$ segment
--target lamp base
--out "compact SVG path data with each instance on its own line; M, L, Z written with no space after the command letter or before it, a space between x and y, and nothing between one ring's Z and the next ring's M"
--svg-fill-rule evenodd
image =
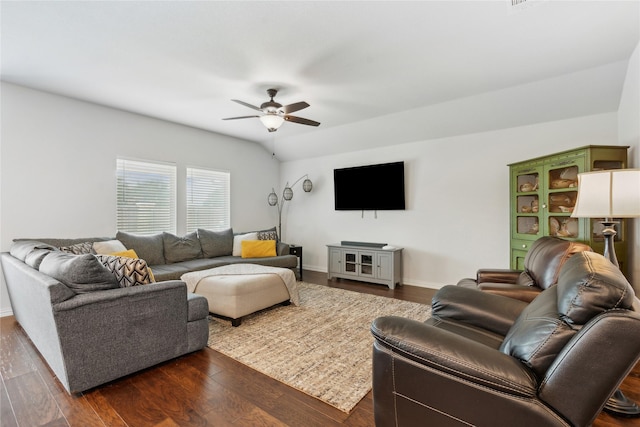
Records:
M636 417L640 416L640 406L633 401L628 398L618 389L609 399L605 405L604 408L605 411L617 416L628 417Z
M617 233L615 229L615 226L618 222L607 219L601 222L604 228L602 232L604 239L604 249L603 256L608 259L617 267L620 267L616 257L614 241Z

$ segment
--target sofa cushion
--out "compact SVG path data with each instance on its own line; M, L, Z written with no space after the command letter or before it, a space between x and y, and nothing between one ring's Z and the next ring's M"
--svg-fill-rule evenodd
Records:
M230 258L233 260L228 263L249 263L261 265L265 265L274 267L289 268L297 268L298 262L298 258L294 255L283 255L283 256L255 258L221 257L220 262L225 261L226 258Z
M73 245L63 246L59 247L60 251L64 252L78 255L85 254L95 254L95 251L93 249L93 242L81 242L83 243L71 244Z
M145 260L137 258L123 256L105 255L95 255L102 264L109 269L116 279L120 287L127 287L150 284L154 282L151 272Z
M93 243L93 249L96 254L103 254L107 255L127 250L124 244L118 240L108 240L110 241L96 242Z
M217 231L202 229L197 230L198 237L202 248L203 256L206 258L212 258L214 257L231 255L233 250L233 240L234 238L232 228L220 231Z
M242 240L241 243L241 258L253 258L272 257L276 256L276 240Z
M242 246L241 242L244 240L257 240L258 232L249 232L251 233L240 234L234 235L232 255L239 257L242 255Z
M10 250L10 254L21 261L25 261L25 259L29 253L35 249L40 249L59 250L53 246L39 241L33 240L15 240L11 245Z
M583 251L575 254L565 262L560 271L557 285L542 292L523 310L508 332L500 348L502 352L520 359L534 371L541 378L570 339L592 318L606 311L621 308L630 310L634 300L634 290L619 269L602 256L594 252Z
M76 255L58 251L52 251L41 261L40 268L41 272L58 280L77 293L85 293L116 288L119 286L114 275L92 254Z
M161 233L150 235L140 235L119 231L117 231L116 239L122 242L127 249L134 249L140 258L145 260L147 264L152 266L154 265L165 264L163 236Z
M31 267L37 270L39 270L42 260L50 253L56 249L52 248L34 248L25 258L24 262Z
M179 237L170 233L164 232L163 234L164 256L167 263L172 263L190 260L193 259L202 258L202 250L200 242L198 238L197 232L188 233L188 234L183 237Z
M167 264L156 265L149 267L152 269L156 282L159 282L171 280L179 280L180 276L185 273L192 271L184 265L185 263L189 263L194 261L186 261L181 263ZM197 260L202 261L203 259Z

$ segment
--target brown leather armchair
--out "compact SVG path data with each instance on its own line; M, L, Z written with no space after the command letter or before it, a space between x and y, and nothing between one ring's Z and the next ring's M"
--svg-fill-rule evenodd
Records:
M528 302L532 301L539 293L556 283L560 269L569 258L576 253L584 251L592 251L591 247L583 243L564 240L557 237L546 236L538 239L533 243L524 260L525 271L502 269L479 269L475 279L469 278L463 279L456 284L459 286L479 289L483 291L506 296Z
M457 286L446 286L437 292L432 303L432 317L425 322L392 316L377 318L370 327L375 339L373 347L373 396L376 427L430 425L442 427L453 426L588 426L594 421L608 399L640 358L640 303L622 273L604 257L594 252L583 251L568 259L560 272L557 285L545 290L529 304L519 300Z

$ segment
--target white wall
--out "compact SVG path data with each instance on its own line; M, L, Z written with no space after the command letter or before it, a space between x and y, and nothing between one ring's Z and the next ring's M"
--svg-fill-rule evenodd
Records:
M186 165L231 171L232 227L238 231L272 227L277 221L266 202L266 196L278 180L280 164L267 151L257 144L167 122L46 93L2 82L2 115L0 173L1 180L0 207L0 250L7 251L13 238L26 237L70 237L115 236L116 230L115 166L117 157L174 162L178 167L178 199L184 199L184 175ZM10 306L3 278L0 299L0 314L6 314ZM178 234L184 234L185 210L178 210Z
M476 134L411 143L395 146L283 163L281 169L281 182L294 180L307 172L314 183L313 193L305 193L299 188L294 188L295 198L285 206L283 222L284 235L288 241L303 245L305 268L320 271L327 271L327 251L325 245L343 240L380 242L404 247L403 283L421 286L436 287L457 282L460 278L473 276L479 267L509 268L509 163L588 145L617 145L617 113L609 113L592 116ZM403 211L380 211L376 220L372 211L363 213L335 211L333 203L333 168L400 160L405 161L407 209Z
M629 159L630 167L635 168L640 168L640 44L639 42L630 58L618 112L618 129L619 145L631 145ZM632 282L636 290L636 294L640 295L640 219L631 219L629 233L634 236L630 250L631 272Z

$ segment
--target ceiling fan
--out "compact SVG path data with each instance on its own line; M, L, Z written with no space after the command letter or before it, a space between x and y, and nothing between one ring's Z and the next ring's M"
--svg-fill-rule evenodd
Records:
M222 120L230 120L250 118L259 118L269 132L274 132L281 126L284 121L313 126L320 126L319 122L308 119L290 115L289 113L301 110L310 106L307 102L302 101L284 106L274 101L274 98L278 92L277 89L268 89L267 92L271 100L263 103L258 107L242 101L234 99L232 101L263 113L262 115L256 115L225 118Z

